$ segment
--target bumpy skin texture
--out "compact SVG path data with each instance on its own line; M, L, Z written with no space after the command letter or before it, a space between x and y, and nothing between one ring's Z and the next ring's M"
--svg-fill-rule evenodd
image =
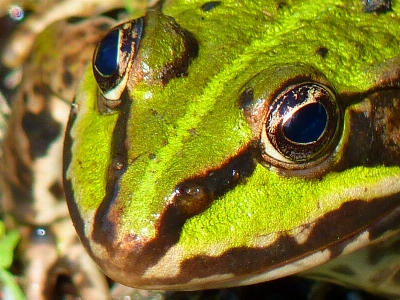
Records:
M111 105L101 96L92 69L87 70L76 96L76 106L71 114L65 146L65 184L70 211L77 231L90 254L110 277L127 285L159 289L196 289L246 284L283 276L317 266L333 258L356 250L398 231L400 162L398 133L400 109L399 4L395 3L390 11L367 13L359 1L222 1L207 5L203 2L165 1L161 12L151 11L142 19L144 27L134 24L132 34L135 51L128 66L119 104L105 112L102 106ZM306 162L283 161L268 153L270 147L264 145L267 117L273 102L288 85L311 82L328 89L339 112L334 122L332 139ZM373 292L385 292L372 285Z

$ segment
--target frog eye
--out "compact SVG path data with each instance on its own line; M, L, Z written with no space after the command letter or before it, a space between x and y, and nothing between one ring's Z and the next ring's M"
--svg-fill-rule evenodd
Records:
M340 110L335 93L328 87L318 83L310 82L306 82L289 85L279 93L270 104L261 135L261 142L263 150L263 158L266 156L287 164L301 164L316 160L327 153L336 140L340 127Z
M143 17L120 25L110 30L108 34L99 42L95 50L92 63L94 75L102 95L105 99L105 105L108 107L114 107L118 104L127 82L130 70L132 66L132 62L135 58L142 34L143 22Z

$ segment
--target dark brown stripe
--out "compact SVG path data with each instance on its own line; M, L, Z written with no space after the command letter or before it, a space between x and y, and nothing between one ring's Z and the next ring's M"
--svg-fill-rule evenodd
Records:
M242 151L228 161L221 168L208 170L206 174L196 177L191 178L177 185L176 190L178 190L175 197L170 205L165 208L161 215L157 228L157 232L154 240L141 242L136 236L127 235L121 245L116 245L113 239L115 232L113 226L119 223L114 223L107 219L108 209L112 203L112 199L105 199L97 212L94 227L96 228L96 232L93 236L97 243L100 243L106 247L111 258L117 251L119 257L123 257L128 262L125 266L127 270L134 266L135 270L135 274L142 274L151 266L156 265L169 249L177 243L181 234L182 228L188 218L203 211L214 201L218 201L218 198L233 188L240 183L245 184L245 179L253 173L255 167L255 163L251 152L250 146L246 146ZM203 189L200 193L206 199L202 199L196 195L184 192L185 189L200 188ZM122 249L124 243L127 245L138 245L133 249ZM111 191L107 192L111 195Z
M335 166L334 171L340 171L357 166L373 167L381 165L390 166L400 166L400 144L398 140L398 130L400 127L400 89L388 89L386 90L378 90L368 95L361 96L366 103L370 105L370 109L365 105L366 110L356 109L349 109L350 127L349 132L351 132L344 146L339 163Z
M234 274L238 277L249 277L253 274L257 274L267 271L268 267L274 268L288 264L312 253L326 248L332 251L331 259L339 256L347 245L352 242L355 236L369 227L373 227L393 209L397 208L399 201L399 194L366 202L357 200L343 204L340 208L327 214L324 218L317 221L307 241L299 245L293 237L283 235L270 246L258 249L243 247L234 248L217 257L200 255L183 262L181 274L175 278L159 279L158 284L178 284L188 282L194 278L203 278L214 275L230 273ZM145 247L145 253L144 257L148 258L151 252L160 257L166 253L165 246L158 235L157 239ZM147 261L143 264L139 261L135 268L138 274L145 272L146 268L154 264ZM161 230L160 234L172 234ZM168 216L168 222L173 216ZM127 271L132 266L126 266ZM152 282L144 282L145 285ZM163 222L167 221L165 216ZM168 244L168 248L173 245Z
M197 41L193 34L182 28L177 24L175 22L171 22L170 24L173 30L182 37L183 49L180 56L170 63L166 64L162 70L160 75L162 84L166 85L171 79L188 75L188 69L193 59L197 57L199 49Z
M177 185L175 189L174 197L172 201L176 211L177 216L182 216L183 223L188 218L201 213L207 209L211 203L219 198L242 182L253 173L256 165L251 152L251 148L248 146L241 151L241 152L218 168L209 170L203 175L194 177L186 180Z
M221 5L221 1L210 1L205 3L201 6L201 10L205 12L209 12L213 10L217 7Z
M116 239L115 232L116 234L115 226L118 226L120 217L122 216L122 212L115 214L115 209L112 207L119 190L119 182L121 177L126 171L128 163L127 164L128 157L126 145L127 133L127 124L129 119L131 102L129 99L126 89L121 96L122 102L121 106L118 107L120 111L113 133L111 149L112 149L111 157L107 175L105 179L107 183L105 196L96 212L94 220L94 228L96 228L92 235L93 240L102 244L112 244ZM111 207L113 209L114 213L110 214Z

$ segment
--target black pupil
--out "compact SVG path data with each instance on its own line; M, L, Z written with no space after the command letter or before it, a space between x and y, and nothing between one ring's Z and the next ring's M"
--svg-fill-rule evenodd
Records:
M302 144L311 143L317 141L323 133L325 129L327 122L327 115L326 111L323 106L319 103L312 103L305 106L300 109L288 120L283 124L283 132L286 137L292 141L296 143Z
M100 72L104 75L109 76L113 74L116 70L118 65L118 54L119 30L116 29L110 32L101 42L98 46L98 49L94 64L98 70Z

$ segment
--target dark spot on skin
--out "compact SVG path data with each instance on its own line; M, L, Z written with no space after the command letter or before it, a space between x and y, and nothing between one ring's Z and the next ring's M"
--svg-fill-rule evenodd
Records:
M363 8L364 6L364 11L369 13L371 12L378 13L384 13L392 10L392 1L390 0L362 0Z
M277 5L277 9L280 10L284 8L287 4L286 2L279 2Z
M64 85L68 87L69 86L73 84L74 80L73 74L71 74L71 72L67 69L66 68L62 75L62 78Z
M102 23L98 24L95 26L97 31L104 32L110 29L110 24L106 23Z
M398 56L394 58L386 61L380 67L383 69L380 71L380 75L381 76L377 77L378 90L382 90L384 88L397 88L397 90L400 86L400 56Z
M351 277L352 276L356 276L356 272L353 271L349 266L345 265L338 265L331 269L332 272Z
M86 33L84 30L80 30L76 32L75 31L74 37L75 39L80 40L84 40L87 35L87 31ZM76 59L75 55L73 59L75 60ZM67 66L69 66L68 64Z
M22 35L31 37L34 34L33 30L27 27L23 27L21 31L20 29L20 34L22 34Z
M322 58L324 58L328 55L329 51L329 49L325 47L319 47L315 52L316 54Z
M28 139L30 143L29 151L32 159L45 156L49 147L54 140L61 134L61 124L54 120L51 115L47 110L45 110L36 115L30 112L25 113L22 119L22 127L25 132Z
M43 84L35 84L33 87L33 92L38 95L46 95L50 93L50 91L48 87Z
M201 6L202 11L207 12L208 12L214 9L221 4L221 1L211 1L206 3Z
M197 132L196 128L192 128L188 130L188 133L191 135L189 136L193 136L197 134Z
M31 195L31 187L33 184L33 172L29 165L25 164L24 161L17 150L13 148L15 156L15 168L19 182L18 186L19 186L21 190L26 190L24 197L15 197L15 199L29 199L28 194Z
M127 13L127 11L125 9L120 8L116 9L110 10L101 14L103 16L105 16L111 18L115 20L120 20L123 15ZM105 28L106 29L110 28L109 27Z
M173 78L183 77L188 75L187 71L189 66L193 59L197 58L199 48L197 41L193 35L189 32L181 28L177 24L173 23L172 25L175 31L181 35L183 39L183 49L179 58L172 62L165 65L161 72L161 80L163 85L165 85Z
M85 20L86 19L82 17L78 17L74 16L75 17L70 17L66 19L66 22L69 24L76 24L81 22Z
M62 183L57 180L50 186L49 190L54 197L59 200L63 201L64 199L64 190L62 184Z
M242 109L247 109L253 103L254 99L253 89L252 88L248 88L243 92L242 92L239 98L239 107Z

